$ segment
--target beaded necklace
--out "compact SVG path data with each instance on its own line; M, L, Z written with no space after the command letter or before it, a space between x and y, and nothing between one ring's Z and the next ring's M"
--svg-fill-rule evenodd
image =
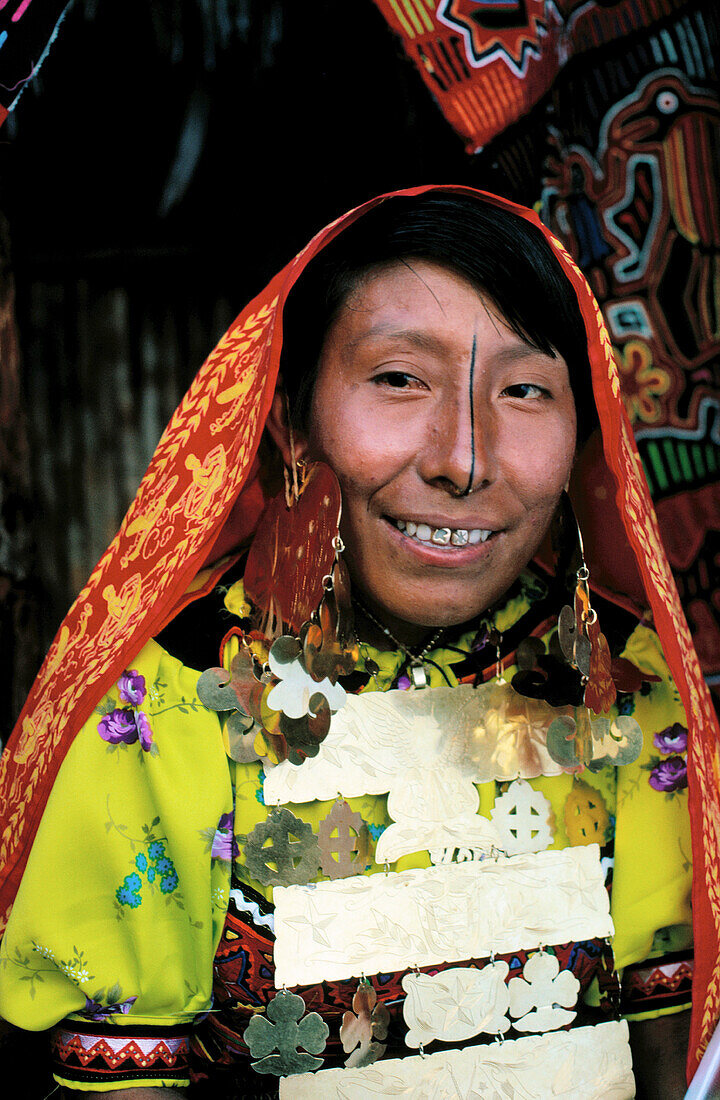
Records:
M440 665L428 659L427 654L436 647L446 628L442 627L435 631L429 640L419 652L414 652L398 640L392 633L367 607L356 595L355 602L363 613L408 659L410 673L415 688L420 689L427 686L427 676L424 665L425 661L439 669L447 680L447 677ZM372 674L372 668L366 669Z

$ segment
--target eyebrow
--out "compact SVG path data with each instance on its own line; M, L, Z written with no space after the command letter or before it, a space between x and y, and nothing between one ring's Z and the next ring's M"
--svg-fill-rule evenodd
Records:
M439 355L446 351L448 346L445 341L423 330L398 328L390 322L379 324L343 345L342 354L348 357L360 345L369 340L386 340L390 342L406 343L424 351ZM545 359L560 359L560 354L550 355L534 345L527 342L511 330L518 342L503 348L496 353L496 358L502 362L539 357Z
M352 353L360 345L369 340L385 340L389 342L406 343L424 351L439 354L447 350L447 343L427 332L421 330L398 328L390 323L386 324L380 324L361 334L345 344L343 348L343 354L347 355Z
M509 361L539 357L545 359L550 359L556 361L562 358L554 348L549 353L534 345L527 342L518 337L518 343L513 345L506 346L498 351L496 357L501 361Z

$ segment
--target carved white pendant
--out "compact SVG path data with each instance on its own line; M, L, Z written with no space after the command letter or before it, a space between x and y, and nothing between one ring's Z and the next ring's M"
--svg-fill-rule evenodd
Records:
M386 828L377 842L375 860L377 864L392 863L404 855L426 850L432 853L443 849L470 848L483 855L505 850L501 835L495 825L488 818L473 812L466 812L450 819L439 822L403 818Z
M515 780L509 787L506 793L497 798L491 814L491 820L496 827L500 836L499 848L509 855L513 855L525 852L536 852L544 850L552 844L554 833L551 823L554 817L551 805L542 793L533 789L525 780Z
M511 1025L507 1015L509 1000L508 986L504 983L510 970L507 963L499 961L481 968L453 968L434 975L411 973L405 975L401 983L407 994L403 1007L404 1017L409 1029L405 1041L408 1046L416 1048L427 1045L436 1039L446 1042L461 1042L483 1032L492 1034L505 1033Z
M530 1100L630 1100L635 1096L627 1022L611 1021L594 1026L471 1047L428 1055L381 1061L362 1069L332 1069L283 1078L280 1082L280 1099L285 1100L365 1100L369 1098L412 1097L416 1100L489 1100L514 1097Z
M478 861L487 858L487 852L484 848L476 847L450 846L442 848L431 848L428 853L433 864L444 864L453 862L460 863L468 861ZM499 848L495 847L495 853L499 852Z
M393 691L350 696L342 710L333 715L331 728L316 757L306 760L300 768L285 762L269 769L264 780L264 798L267 806L335 799L339 791L345 798L388 793L388 812L394 823L382 835L375 858L378 863L393 862L404 854L459 845L487 850L499 846L493 826L487 819L469 820L478 810L479 798L474 783L561 773L562 769L549 755L545 746L546 731L557 712L541 701L522 698L507 684L492 684L475 689L470 685L413 692Z
M452 863L389 874L380 873L304 886L275 887L275 987L312 984L325 980L339 980L362 974L384 973L443 962L457 962L552 944L612 935L613 928L597 844L475 862Z
M559 712L540 700L527 699L515 693L509 684L490 683L475 689L468 684L416 692L394 690L349 696L344 707L333 717L331 729L318 754L298 768L282 763L269 771L264 782L268 804L335 798L339 788L346 797L387 792L413 768L428 772L447 767L478 782L561 774L562 770L544 747L548 727Z
M576 1011L565 1011L575 1007L580 989L580 981L568 970L560 971L559 962L554 955L541 951L526 960L522 976L511 979L508 985L510 1014L514 1017L513 1026L518 1031L538 1032L556 1029L572 1022L576 1015Z
M347 698L344 688L338 683L334 684L326 677L320 682L315 681L306 670L301 660L296 657L290 660L281 660L281 651L274 644L267 659L271 671L280 680L268 695L267 704L270 709L283 712L287 717L298 719L309 713L311 697L319 692L326 698L331 711L335 712L344 706Z

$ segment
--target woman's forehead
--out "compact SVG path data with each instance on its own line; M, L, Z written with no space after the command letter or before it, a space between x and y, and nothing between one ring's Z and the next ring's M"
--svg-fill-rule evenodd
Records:
M345 354L351 354L367 345L399 343L430 353L442 353L456 334L474 333L480 329L500 337L503 357L509 359L544 353L515 330L487 291L476 286L462 273L445 264L422 258L410 257L366 270L339 308L328 331L326 343L342 343Z

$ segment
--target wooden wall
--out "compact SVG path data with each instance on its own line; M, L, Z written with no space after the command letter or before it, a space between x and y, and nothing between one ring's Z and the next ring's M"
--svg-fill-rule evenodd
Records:
M114 263L92 262L72 281L62 272L49 272L24 287L22 318L23 373L36 537L35 573L43 592L42 641L47 648L66 609L117 530L165 426L196 370L234 317L233 307L209 286L201 289L183 257L158 254L122 261L122 279Z

